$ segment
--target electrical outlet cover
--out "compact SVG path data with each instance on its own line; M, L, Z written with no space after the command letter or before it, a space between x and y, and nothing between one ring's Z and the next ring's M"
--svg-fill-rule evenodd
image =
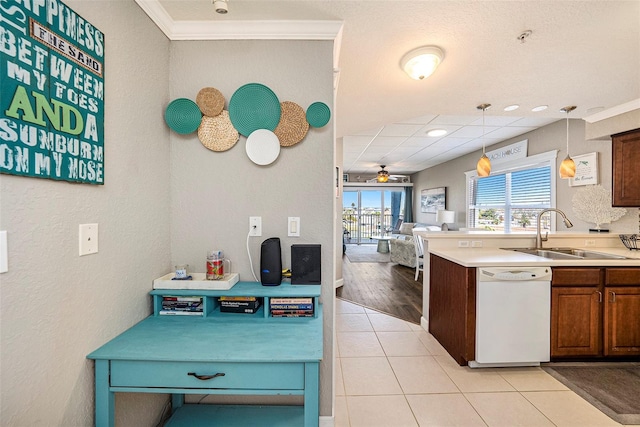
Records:
M79 227L79 256L90 255L98 252L98 223L94 224L81 224Z

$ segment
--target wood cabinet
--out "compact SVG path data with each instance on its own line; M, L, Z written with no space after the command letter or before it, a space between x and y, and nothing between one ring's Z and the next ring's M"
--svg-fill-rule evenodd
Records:
M597 356L600 354L602 329L602 272L600 268L554 268L552 280L551 333L551 357Z
M475 308L476 292L476 268L468 268L431 254L430 259L429 320L429 331L443 346L460 365L467 365L468 361L475 360L475 330L476 312Z
M640 168L637 167L640 163L640 128L630 131L618 134L612 136L612 205L615 207L640 207Z
M551 358L627 357L640 355L640 268L557 267L553 268L552 289Z
M604 306L604 356L640 356L640 268L606 268L605 289L606 302Z

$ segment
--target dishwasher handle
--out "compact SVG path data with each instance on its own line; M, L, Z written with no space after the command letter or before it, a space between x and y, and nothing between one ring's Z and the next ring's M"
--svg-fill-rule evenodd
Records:
M508 281L512 282L525 281L551 281L551 267L496 267L494 268L478 268L478 279L480 282L485 281Z

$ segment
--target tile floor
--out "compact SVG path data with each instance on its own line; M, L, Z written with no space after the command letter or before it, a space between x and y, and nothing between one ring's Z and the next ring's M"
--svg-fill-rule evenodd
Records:
M362 307L336 298L336 323L337 345L335 427L474 426L550 426L603 427L620 425L608 417L539 368L472 369L458 366L435 339L418 325Z

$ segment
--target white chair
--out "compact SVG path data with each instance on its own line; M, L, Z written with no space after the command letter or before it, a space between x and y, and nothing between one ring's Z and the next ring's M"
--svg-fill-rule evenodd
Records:
M414 244L416 256L416 267L415 280L417 281L419 276L419 272L422 271L424 272L424 245L423 240L421 236L413 232L414 238Z

